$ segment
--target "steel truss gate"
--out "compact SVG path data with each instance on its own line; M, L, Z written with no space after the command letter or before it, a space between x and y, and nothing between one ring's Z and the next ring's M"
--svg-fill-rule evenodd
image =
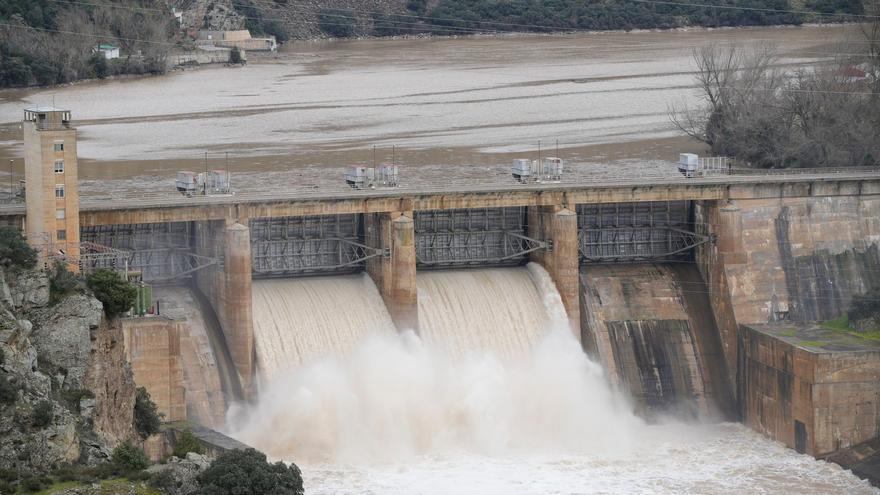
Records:
M577 205L580 262L625 262L665 260L691 260L695 247L711 240L709 236L699 234L694 231L690 201L672 201L668 202L654 202L587 204Z
M250 220L252 267L255 276L265 276L302 275L326 273L348 273L362 270L367 259L383 255L382 250L368 246L364 243L363 215L355 214L293 217L257 218Z
M145 282L160 282L187 277L196 271L219 262L216 258L201 256L193 252L193 224L189 222L167 222L163 223L110 225L80 228L80 258L81 270L86 273L103 268L116 270L139 271Z
M522 207L437 210L418 211L414 212L414 222L417 266L424 268L468 266L497 266L521 264L527 260L529 253L547 247L546 242L527 237L526 208Z

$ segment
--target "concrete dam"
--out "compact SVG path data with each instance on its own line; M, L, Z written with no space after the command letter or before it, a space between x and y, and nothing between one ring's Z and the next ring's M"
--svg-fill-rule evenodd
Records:
M880 283L880 173L860 170L573 182L480 184L457 189L347 191L343 194L308 193L79 200L74 176L61 185L44 178L76 171L75 141L67 142L69 113L59 112L58 123L41 123L39 109L32 111L37 134L50 155L45 176L28 176L27 204L0 205L2 223L22 228L45 261L61 260L85 273L103 267L132 274L153 287L159 316L124 319L126 343L136 381L146 386L167 418L226 428L278 458L318 456L356 457L385 449L389 454L463 448L479 451L615 444L643 417L736 419L798 451L821 457L880 435L880 352L867 344L819 342L822 323L843 314L853 297Z

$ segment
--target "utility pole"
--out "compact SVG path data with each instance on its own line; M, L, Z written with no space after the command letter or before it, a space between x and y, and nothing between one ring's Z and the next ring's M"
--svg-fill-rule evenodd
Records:
M205 151L204 157L205 167L205 171L203 183L203 193L206 197L207 196L207 192L208 172L208 162L207 157L208 153L206 152Z
M228 194L231 190L231 189L229 169L228 150L225 154L226 168L226 181L225 187L226 185L226 191L223 193Z
M10 190L9 202L12 203L14 198L13 181L13 170L14 160L10 158L9 163L9 192Z

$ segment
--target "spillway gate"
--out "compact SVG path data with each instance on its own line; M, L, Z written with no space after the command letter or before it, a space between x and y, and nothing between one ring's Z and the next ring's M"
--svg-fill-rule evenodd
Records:
M665 201L661 202L610 203L602 204L577 204L579 253L581 263L598 262L627 262L673 260L692 260L693 248L712 240L710 236L700 234L695 231L692 210L692 203L688 201Z
M364 241L363 215L353 214L313 216L262 218L250 219L250 228L252 255L252 268L255 276L269 277L273 276L348 273L362 270L367 259L387 255L383 250L368 246Z
M523 264L531 252L549 247L546 241L532 238L527 235L526 207L507 207L501 208L433 210L414 212L415 245L417 266L424 268L474 266L496 266Z

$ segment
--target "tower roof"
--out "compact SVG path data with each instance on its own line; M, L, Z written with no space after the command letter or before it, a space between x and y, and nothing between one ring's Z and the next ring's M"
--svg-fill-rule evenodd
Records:
M24 111L38 113L63 112L67 112L70 110L65 109L61 109L51 106L38 106L27 108Z

